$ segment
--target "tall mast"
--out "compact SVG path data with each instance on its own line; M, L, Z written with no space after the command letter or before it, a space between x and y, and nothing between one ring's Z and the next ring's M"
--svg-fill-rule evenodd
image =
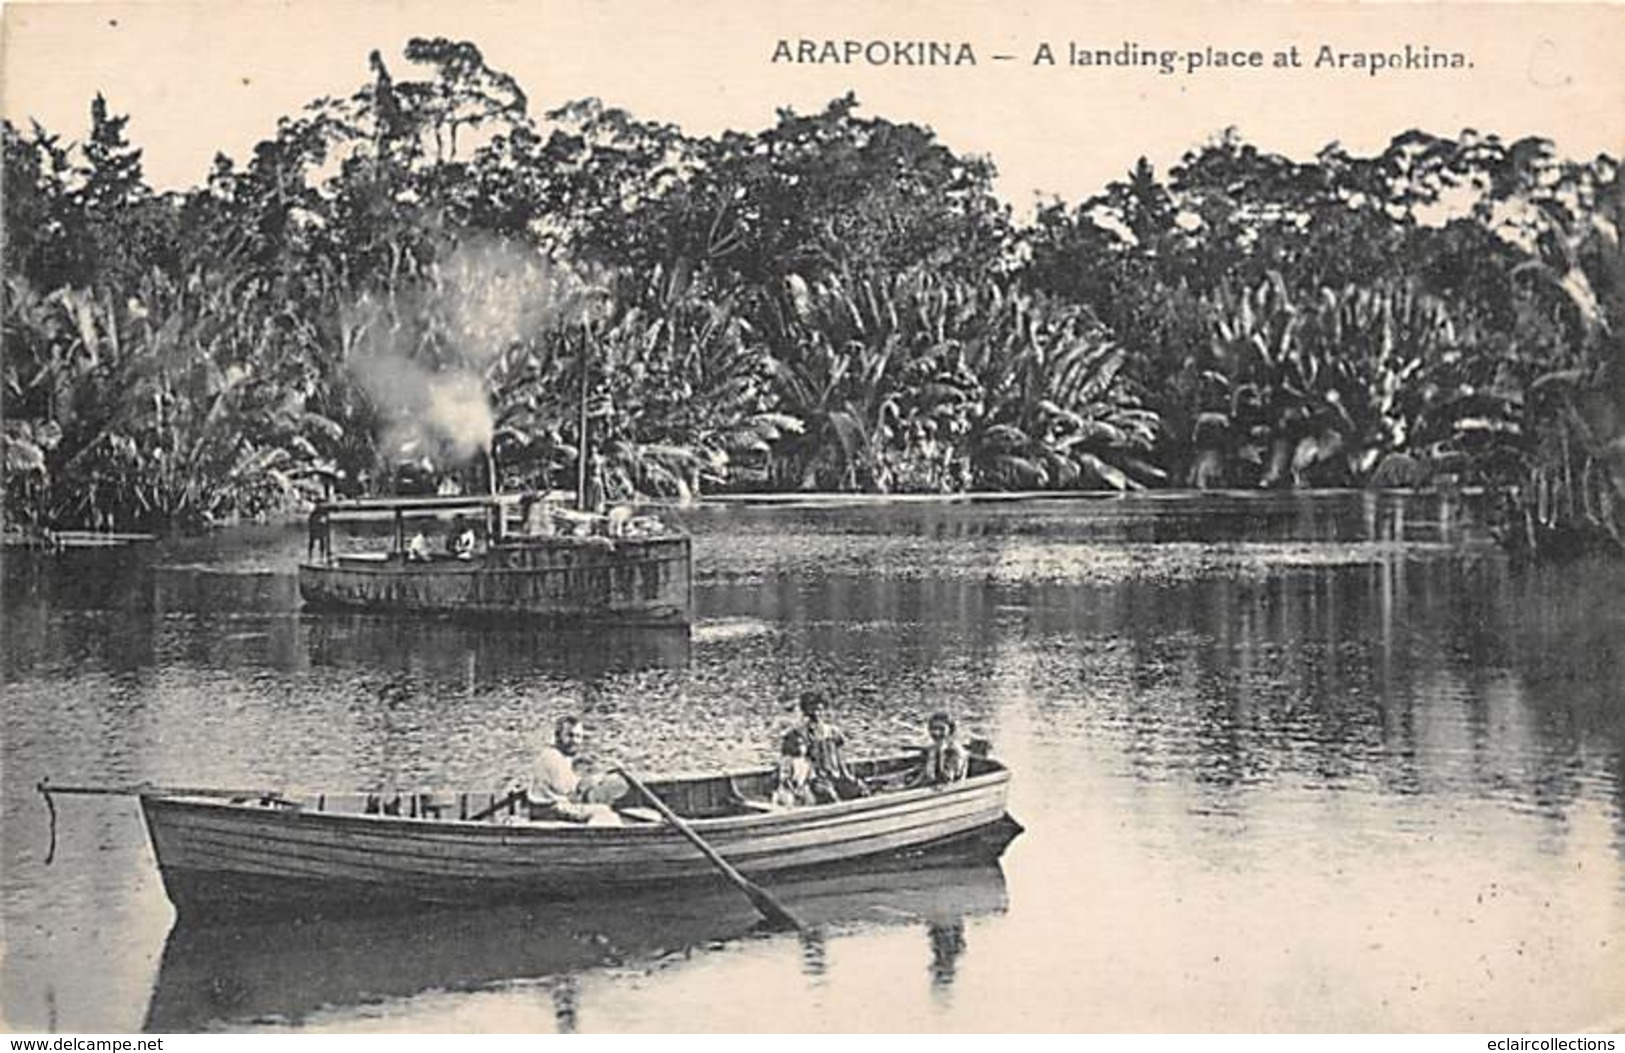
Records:
M582 328L581 377L579 398L577 510L581 512L590 511L588 503L588 427L589 358L590 340L588 324L584 322Z

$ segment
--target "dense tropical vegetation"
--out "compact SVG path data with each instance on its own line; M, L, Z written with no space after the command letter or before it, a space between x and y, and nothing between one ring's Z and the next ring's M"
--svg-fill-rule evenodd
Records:
M698 137L585 99L536 117L521 87L466 42L413 40L402 80L376 52L364 85L286 118L242 163L219 156L203 185L178 193L151 190L123 119L97 96L83 140L4 125L4 508L12 525L185 528L292 506L321 477L352 493L431 485L571 486L582 441L597 453L611 496L748 488L945 492L990 489L1487 484L1507 493L1507 538L1522 547L1620 546L1625 515L1625 195L1617 158L1561 159L1544 140L1401 133L1378 156L1356 157L1334 143L1306 162L1271 155L1225 132L1161 175L1145 162L1082 203L1053 202L1019 223L994 193L991 163L954 154L927 129L863 115L850 95L756 133Z

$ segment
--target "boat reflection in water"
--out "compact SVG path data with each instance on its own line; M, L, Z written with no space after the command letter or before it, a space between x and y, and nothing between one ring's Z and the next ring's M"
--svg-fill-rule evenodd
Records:
M692 642L689 627L540 627L519 621L455 619L432 615L381 615L327 611L303 617L304 644L311 666L353 669L363 674L381 671L415 672L439 682L463 680L471 669L482 682L523 681L542 672L588 678L614 672L684 668L691 658Z
M401 1000L427 991L469 991L496 988L518 981L546 981L560 1032L574 1030L583 972L670 963L742 940L801 939L803 969L816 973L827 968L824 943L860 929L919 925L930 962L930 983L939 988L951 984L966 943L964 919L1005 912L1008 898L1000 865L949 855L849 869L775 883L771 890L808 928L797 936L765 932L749 902L732 887L719 883L631 896L464 911L436 910L412 915L243 925L175 926L167 939L144 1025L151 1032L191 1032L261 1024L298 1025L314 1013Z

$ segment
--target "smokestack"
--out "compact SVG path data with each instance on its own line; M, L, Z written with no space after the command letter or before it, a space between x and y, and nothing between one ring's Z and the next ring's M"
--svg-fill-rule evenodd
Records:
M488 368L512 346L551 328L560 314L571 281L567 275L555 276L550 262L526 246L473 237L436 261L420 282L381 296L365 295L346 308L346 325L355 332L356 346L347 363L377 407L382 424L378 438L381 449L396 460L407 454L429 457L438 473L486 461L488 493L497 494L500 487L493 450L494 412L487 380Z

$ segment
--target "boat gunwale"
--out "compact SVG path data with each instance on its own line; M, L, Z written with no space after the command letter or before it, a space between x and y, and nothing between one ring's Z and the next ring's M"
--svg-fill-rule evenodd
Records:
M483 820L319 811L303 807L273 809L256 803L211 797L156 794L143 794L141 800L200 811L270 819L274 822L336 826L356 825L395 827L416 832L438 830L461 833L482 832L481 841L581 840L589 843L674 835L676 829L667 822L634 823L615 826L597 826L561 821L528 821L510 824ZM895 806L923 802L943 802L978 795L1009 782L1011 772L998 762L999 768L949 785L906 788L834 803L799 806L776 811L684 819L694 829L722 834L735 832L759 833L780 827L816 830L832 819L838 827L853 816L885 813ZM771 774L771 768L753 771L687 778L656 778L656 783ZM473 791L484 797L489 791Z
M460 513L522 507L528 501L556 505L558 501L509 492L489 495L428 496L399 498L381 497L316 502L310 516L332 525L365 522L386 522L398 517L404 520L432 519L441 521ZM674 525L661 518L662 532L656 535L630 535L627 540L653 540L691 537L690 533L680 525ZM569 534L538 535L521 533L504 536L504 541L551 539L562 541L572 540ZM589 519L604 519L602 515L572 513Z
M326 563L301 561L298 565L299 570L327 573L351 572L372 575L407 575L422 576L430 574L464 575L481 573L534 575L576 573L584 570L619 569L633 567L687 562L686 555L655 556L617 560L613 567L576 567L572 566L514 567L488 565L477 560L457 560L455 567L450 560L439 563L403 563L394 557L384 560L368 558L368 554L356 554L356 558L341 555Z

